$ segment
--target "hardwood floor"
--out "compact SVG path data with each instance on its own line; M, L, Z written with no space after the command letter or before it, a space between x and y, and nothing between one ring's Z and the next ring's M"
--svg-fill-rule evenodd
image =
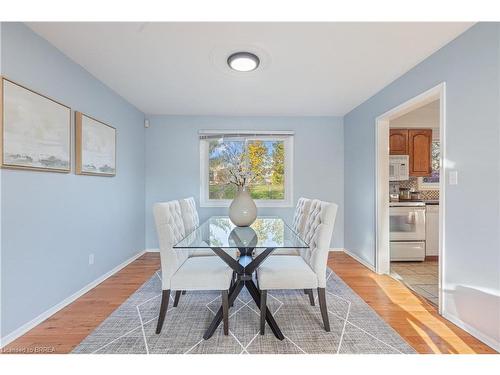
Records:
M104 320L160 268L159 253L147 253L142 256L66 307L55 314L45 321L2 349L2 353L69 353Z
M377 275L344 253L331 253L328 265L419 353L497 353L453 324L440 317L434 307L413 293L402 284L388 276ZM4 353L29 353L33 352L58 353L69 353L75 347L111 313L120 305L160 267L159 253L147 253L98 286L27 333L4 348Z
M440 316L435 308L423 298L416 295L400 282L387 275L378 275L344 253L334 252L330 254L328 264L342 279L390 325L419 353L496 353L495 351L455 325Z

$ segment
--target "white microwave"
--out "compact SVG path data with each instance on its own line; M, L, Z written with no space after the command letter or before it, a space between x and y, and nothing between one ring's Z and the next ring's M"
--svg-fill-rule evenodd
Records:
M404 181L409 179L409 155L390 155L389 170L389 181Z

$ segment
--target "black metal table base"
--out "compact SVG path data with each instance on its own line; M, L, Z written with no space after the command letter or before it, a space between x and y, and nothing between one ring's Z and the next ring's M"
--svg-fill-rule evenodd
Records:
M239 263L221 248L212 248L213 251L233 269L236 274L236 280L229 289L229 305L231 307L243 288L246 287L257 306L260 310L260 293L252 278L252 274L257 268L275 248L268 248L253 260L250 255L240 255ZM210 338L214 333L217 328L222 321L223 315L222 305L217 312L209 327L203 337L205 340ZM283 340L284 337L280 329L270 311L266 308L266 320L273 333L279 340Z

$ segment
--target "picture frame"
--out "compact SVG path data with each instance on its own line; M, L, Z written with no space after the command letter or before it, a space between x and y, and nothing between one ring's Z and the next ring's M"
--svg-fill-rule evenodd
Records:
M116 174L116 128L76 110L75 115L75 164L76 174L83 175L114 177Z
M71 154L71 108L53 99L28 88L5 77L0 76L1 81L0 96L0 148L1 168L35 171L67 173L71 172L72 159Z

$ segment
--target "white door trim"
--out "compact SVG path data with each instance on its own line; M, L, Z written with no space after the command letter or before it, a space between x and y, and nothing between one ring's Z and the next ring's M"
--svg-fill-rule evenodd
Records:
M438 99L440 100L440 192L439 229L439 313L442 314L442 308L444 300L443 285L445 270L444 266L445 262L445 197L446 155L446 83L442 82L436 86L409 100L377 117L375 122L376 130L375 180L376 192L376 214L375 218L376 236L375 269L378 274L388 274L390 270L389 225L389 126L390 120L403 115L419 107Z

